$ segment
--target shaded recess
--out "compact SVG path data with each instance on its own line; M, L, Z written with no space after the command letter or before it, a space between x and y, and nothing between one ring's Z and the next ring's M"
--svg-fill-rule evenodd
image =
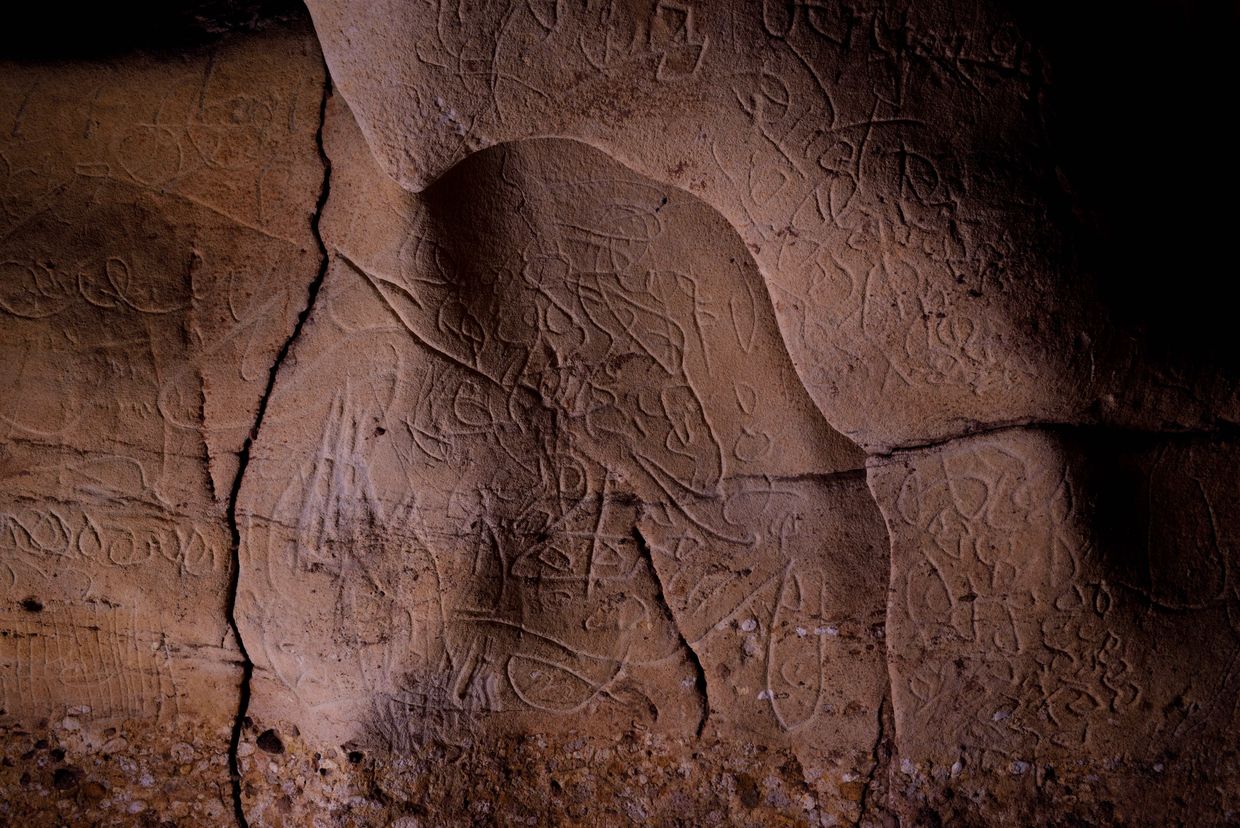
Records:
M1102 299L1124 331L1141 339L1145 352L1155 359L1226 370L1233 386L1240 375L1240 354L1232 344L1227 269L1220 268L1217 241L1230 236L1234 210L1217 207L1219 194L1235 192L1240 181L1238 169L1214 143L1237 115L1234 90L1238 74L1231 47L1240 35L1240 4L1233 2L1175 2L1142 0L1125 5L1122 15L1107 7L1062 2L1012 3L1013 15L1046 52L1050 68L1046 125L1049 154L1055 158L1060 186L1055 222L1072 229L1084 264L1099 280Z

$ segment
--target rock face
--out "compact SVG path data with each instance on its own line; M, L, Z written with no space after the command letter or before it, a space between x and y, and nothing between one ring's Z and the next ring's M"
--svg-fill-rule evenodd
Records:
M4 742L4 820L57 824L137 820L145 812L193 824L231 821L228 740L237 714L242 657L228 624L234 552L228 511L240 452L253 423L277 353L289 335L321 260L309 223L324 174L315 139L324 86L319 52L308 26L223 41L190 54L59 64L13 63L3 66L0 213L0 370L5 391L0 406L0 703Z
M0 367L8 393L0 398L0 818L42 824L967 824L1218 824L1237 820L1240 486L1235 431L1240 393L1229 359L1186 357L1119 303L1097 252L1115 244L1073 185L1060 73L1074 62L1036 16L995 3L526 3L500 7L309 0L310 21L257 3L186 5L203 41L153 53L145 37L116 56L11 59L0 76Z

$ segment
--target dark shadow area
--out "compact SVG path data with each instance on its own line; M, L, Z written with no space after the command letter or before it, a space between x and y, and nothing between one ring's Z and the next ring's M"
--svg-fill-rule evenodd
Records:
M295 0L130 0L116 3L97 2L74 4L44 3L23 4L0 28L0 58L31 60L100 59L119 55L135 50L174 54L181 51L210 43L220 35L232 31L253 31L274 24L308 18L304 5Z
M1235 45L1240 34L1240 3L1197 0L1146 0L1124 5L1016 1L1013 9L1030 37L1044 48L1050 63L1045 105L1052 156L1058 163L1065 221L1077 222L1082 241L1079 251L1120 327L1146 340L1150 359L1167 358L1198 366L1214 365L1231 372L1240 367L1240 350L1231 343L1234 311L1228 298L1234 270L1224 245L1234 232L1238 175L1228 137L1237 106Z
M1094 428L1069 429L1062 433L1090 487L1092 534L1109 583L1132 593L1155 611L1179 613L1225 607L1229 616L1240 622L1240 599L1234 577L1240 538L1240 483L1233 471L1238 446L1233 436L1153 435Z

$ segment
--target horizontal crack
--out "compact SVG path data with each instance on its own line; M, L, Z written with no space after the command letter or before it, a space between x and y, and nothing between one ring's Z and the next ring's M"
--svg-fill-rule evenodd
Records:
M922 442L898 443L881 450L867 451L868 460L890 459L900 455L931 451L961 441L1010 432L1028 431L1067 435L1093 434L1126 439L1168 440L1202 438L1229 439L1240 439L1240 426L1221 420L1212 428L1183 428L1149 429L1106 423L1078 423L1048 420L1024 420L978 425L962 432Z

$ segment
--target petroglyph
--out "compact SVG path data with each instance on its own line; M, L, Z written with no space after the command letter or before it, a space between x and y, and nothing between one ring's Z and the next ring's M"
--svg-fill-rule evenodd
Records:
M725 224L692 198L634 175L588 147L565 141L531 141L481 153L423 196L405 194L377 170L347 109L333 98L326 131L334 178L323 230L334 258L319 300L277 383L238 501L244 553L237 614L256 667L249 715L323 745L351 744L401 757L445 745L466 754L487 740L524 732L548 734L640 726L682 741L760 738L816 769L810 788L843 815L856 808L837 786L868 774L885 674L882 638L886 549L879 517L865 488L857 450L825 425L795 379L756 268ZM711 597L706 607L687 607L683 590L691 582ZM760 400L757 387L783 376L781 396Z
M1096 432L1007 430L873 463L869 477L892 537L892 589L887 616L895 719L911 803L935 800L946 786L973 800L968 809L998 820L1010 806L1002 797L981 793L980 781L1008 777L1007 797L1022 799L1033 786L1061 795L1083 783L1098 792L1073 807L1100 820L1112 818L1098 806L1121 792L1150 813L1176 813L1169 792L1200 779L1227 778L1235 771L1223 745L1236 728L1234 654L1238 652L1237 595L1225 553L1236 530L1233 474L1213 474L1236 450L1230 441L1119 436ZM1188 814L1226 810L1229 793L1202 790L1196 803L1178 805ZM1048 819L1064 805L1053 804L1037 818Z

